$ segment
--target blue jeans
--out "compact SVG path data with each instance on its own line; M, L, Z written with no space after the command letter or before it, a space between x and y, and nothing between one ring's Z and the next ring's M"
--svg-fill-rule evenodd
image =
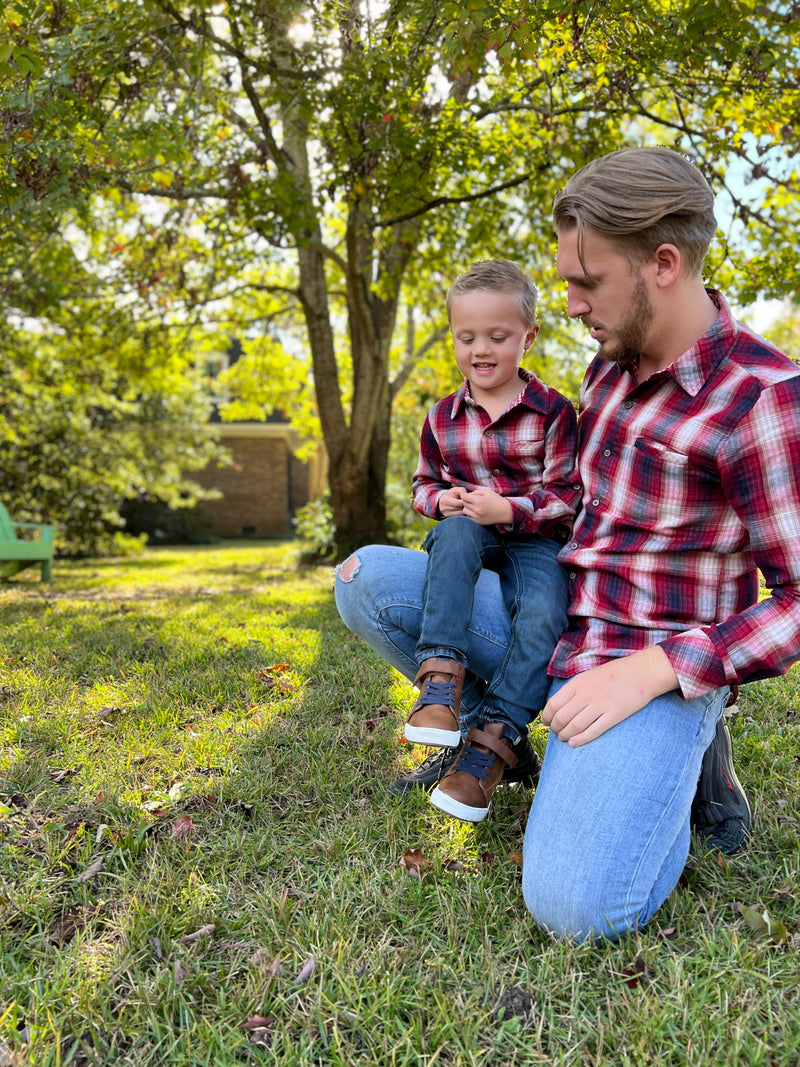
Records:
M526 904L537 924L561 937L577 941L605 937L613 940L646 924L676 886L689 852L690 812L704 753L711 741L728 696L727 686L686 701L677 692L666 694L588 744L574 749L550 733L538 788L533 801L525 836L522 885ZM365 546L338 569L335 585L336 605L345 624L410 680L416 675L415 650L420 631L426 564L425 553L384 546ZM502 663L510 636L510 622L495 573L484 569L476 582L474 611L468 630L467 660L471 671L483 678L492 677ZM564 683L556 679L553 690Z
M496 572L511 628L506 650L499 668L489 677L479 721L500 721L512 726L517 734L525 736L528 724L545 703L549 686L546 669L556 643L566 625L567 577L556 558L560 546L554 540L536 535L500 535L494 527L484 526L465 516L453 516L440 521L428 534L424 546L428 556L423 595L423 609L420 634L415 653L416 662L454 650L462 663L467 664L468 628L472 615L475 584L484 567Z

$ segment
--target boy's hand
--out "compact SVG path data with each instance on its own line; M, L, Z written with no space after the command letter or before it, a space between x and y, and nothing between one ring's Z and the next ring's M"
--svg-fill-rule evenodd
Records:
M502 496L491 490L483 488L479 488L467 493L463 503L463 514L482 525L509 524L513 522L513 511L510 502Z
M664 651L657 645L622 658L613 660L573 677L547 702L541 714L541 721L555 732L559 739L577 747L596 739L613 726L640 710L655 697L678 688L678 680Z
M469 495L468 490L460 486L456 486L449 489L442 493L437 502L438 511L444 518L464 514L464 509L463 501Z

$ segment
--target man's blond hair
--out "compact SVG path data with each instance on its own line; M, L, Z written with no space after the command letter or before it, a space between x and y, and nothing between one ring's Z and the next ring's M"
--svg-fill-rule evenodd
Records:
M713 192L699 168L676 151L666 148L643 147L618 150L590 162L570 178L554 200L553 219L558 234L577 227L579 260L583 263L584 231L590 230L611 241L634 267L642 266L661 244L672 244L681 252L685 269L688 274L701 274L705 256L716 229Z
M523 321L528 331L536 325L536 307L538 296L538 290L531 277L513 262L500 259L475 262L453 282L446 295L447 320L451 322L451 308L453 300L476 290L498 292L517 297Z

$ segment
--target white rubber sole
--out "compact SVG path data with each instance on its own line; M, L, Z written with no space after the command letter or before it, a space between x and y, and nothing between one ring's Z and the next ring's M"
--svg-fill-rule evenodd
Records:
M405 727L405 738L410 742L432 746L449 747L457 747L461 742L461 735L459 731L449 731L430 728L412 726L407 723Z
M483 808L470 807L456 800L443 791L437 786L431 793L429 797L431 804L440 810L464 821L475 822L480 822L487 816L490 810L490 806Z

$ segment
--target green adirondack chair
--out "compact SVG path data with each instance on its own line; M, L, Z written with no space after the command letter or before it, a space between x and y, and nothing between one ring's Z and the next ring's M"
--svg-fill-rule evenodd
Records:
M54 547L54 526L45 524L14 522L5 507L0 503L0 578L10 578L24 568L34 565L41 565L41 580L50 580L51 576ZM24 531L22 538L17 536L17 531Z

